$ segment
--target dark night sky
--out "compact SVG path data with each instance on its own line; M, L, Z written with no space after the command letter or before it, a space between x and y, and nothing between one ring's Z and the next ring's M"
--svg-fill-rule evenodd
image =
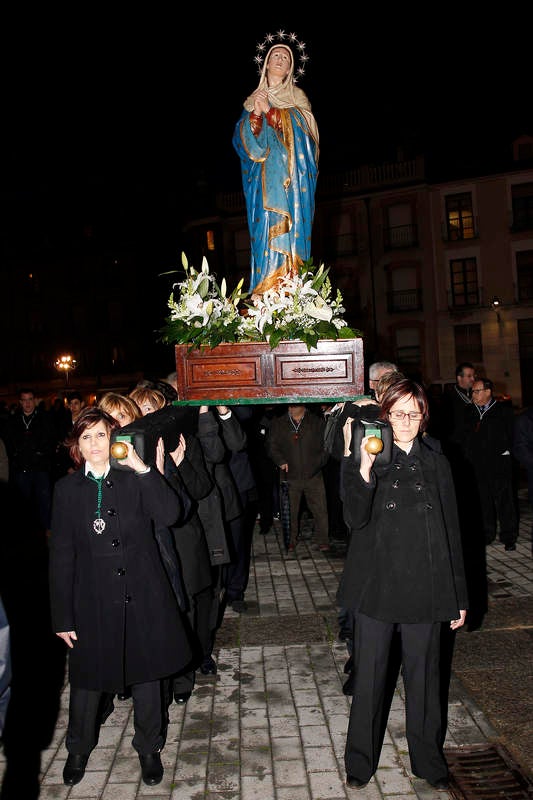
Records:
M10 55L4 55L3 124L7 145L3 170L8 185L63 179L74 181L102 175L144 181L174 193L192 175L204 168L212 178L239 182L239 163L231 145L232 130L246 95L256 86L255 46L270 30L294 31L306 43L310 59L305 78L299 83L309 95L320 129L322 166L352 164L362 159L378 160L394 156L397 140L452 145L488 129L487 140L503 131L515 131L531 117L530 71L518 54L519 19L509 31L503 19L468 21L463 10L459 20L440 19L438 3L427 19L408 18L405 7L394 12L353 10L355 23L344 18L329 20L272 14L262 22L247 23L233 6L216 19L203 7L196 25L173 20L177 12L150 12L113 19L90 8L94 16L58 19L58 28L48 16L41 27L35 18L31 29L3 30Z
M4 25L2 120L4 147L0 178L0 191L11 218L24 225L39 216L61 218L98 200L113 218L114 208L123 207L116 223L147 232L154 242L173 248L181 211L189 208L193 184L205 174L214 186L231 189L240 187L240 166L230 140L245 97L256 87L258 77L254 59L256 45L269 32L294 31L311 56L301 85L311 100L321 135L321 169L345 169L361 163L394 159L398 142L406 147L408 156L424 148L448 153L451 160L466 142L477 142L487 150L508 146L511 137L531 126L532 112L528 47L521 56L521 20L507 24L502 16L469 20L464 9L451 20L449 7L436 3L424 18L409 17L409 8L352 10L349 19L279 14L245 17L237 6L224 6L224 13L191 9L193 20L181 21L177 6L171 10L143 9L140 14L100 12L97 5L76 8L68 13L41 8L22 23Z
M327 5L317 16L295 4L298 14L249 13L231 4L213 12L208 6L187 9L187 20L179 18L183 7L142 6L138 13L97 4L21 7L18 19L2 17L0 59L2 67L0 193L0 247L7 242L8 253L28 249L30 259L39 260L38 244L51 238L68 246L68 235L88 221L105 226L109 240L133 237L135 251L142 255L144 280L159 297L149 303L157 325L162 321L171 281L161 286L161 273L179 266L181 216L191 209L196 182L206 176L216 189L240 188L240 165L231 143L234 125L241 112L243 100L257 85L256 44L281 28L306 43L310 60L300 85L309 96L320 130L320 170L341 169L395 158L398 143L409 157L420 151L445 153L452 163L465 145L475 144L489 154L509 147L512 136L533 131L529 30L517 16L508 23L501 8L492 20L485 11L436 3L411 16L409 6L360 8L335 5L336 18L327 17ZM85 288L77 284L74 268L71 287L76 301Z

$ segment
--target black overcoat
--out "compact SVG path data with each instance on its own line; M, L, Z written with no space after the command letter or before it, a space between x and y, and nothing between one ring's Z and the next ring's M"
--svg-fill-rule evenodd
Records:
M459 610L468 608L461 541L455 494L448 458L418 437L408 455L394 444L391 463L379 470L373 468L369 484L363 480L353 456L342 458L342 492L344 516L352 534L337 597L340 606L359 611L370 617L388 622L422 623L459 619Z
M177 672L191 660L191 650L176 599L162 563L152 525L171 526L181 514L181 506L175 493L155 468L142 475L121 469L111 469L103 485L101 516L107 522L104 532L98 536L92 528L97 502L97 486L81 469L58 480L54 492L50 546L50 584L52 623L54 632L76 630L78 639L69 653L69 677L71 685L77 688L115 692L122 692L125 686L156 680Z
M198 502L207 496L214 486L205 464L200 443L195 434L187 434L186 439L187 444L185 458L174 472L178 474L169 477L170 484L176 489L179 496L185 491L189 497L190 508L184 520L176 526L172 526L172 532L181 567L182 575L188 595L192 597L212 585L211 564L206 535L198 511Z
M466 458L472 463L479 478L483 480L488 478L495 479L501 478L506 482L512 480L512 465L511 452L513 447L515 416L512 406L503 401L494 401L485 412L480 413L479 408L474 404L468 409L466 417L468 429L464 446Z

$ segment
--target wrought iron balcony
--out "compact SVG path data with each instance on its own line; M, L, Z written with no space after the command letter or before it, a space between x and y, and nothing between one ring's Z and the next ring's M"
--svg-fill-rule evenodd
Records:
M384 229L384 250L401 249L414 247L418 247L419 243L418 238L418 226L415 224L406 224L408 225L395 226Z
M410 289L406 290L391 291L387 292L387 305L388 313L398 313L418 311L423 311L422 298L422 289Z

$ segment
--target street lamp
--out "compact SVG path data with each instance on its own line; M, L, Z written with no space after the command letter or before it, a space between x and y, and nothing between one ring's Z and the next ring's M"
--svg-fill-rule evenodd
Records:
M71 354L65 354L60 356L55 360L54 365L57 370L65 375L65 381L68 386L69 373L76 368L77 364L76 360Z
M491 306L494 311L495 311L498 323L499 322L501 322L501 319L499 311L501 307L501 303L500 299L496 296L494 296L491 301Z

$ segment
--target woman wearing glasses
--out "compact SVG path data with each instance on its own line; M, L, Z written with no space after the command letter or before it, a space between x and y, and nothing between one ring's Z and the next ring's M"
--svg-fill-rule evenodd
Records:
M389 385L381 398L381 418L389 422L393 433L392 459L384 465L365 449L367 437L362 438L359 454L352 452L352 419L345 422L342 485L345 519L351 530L351 540L338 593L339 604L354 610L355 685L345 751L347 785L360 788L367 784L378 766L391 699L386 693L393 635L397 631L401 638L401 658L406 700L406 728L412 772L437 789L448 787L448 767L442 751L445 734L440 696L439 668L441 627L444 622L454 631L465 623L467 600L457 508L450 467L437 442L423 434L428 422L428 401L422 386L406 378Z

